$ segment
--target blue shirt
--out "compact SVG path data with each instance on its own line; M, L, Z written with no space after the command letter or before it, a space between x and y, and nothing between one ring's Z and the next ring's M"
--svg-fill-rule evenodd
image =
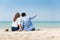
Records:
M26 17L22 17L22 21L21 22L23 29L23 30L27 31L31 31L34 27L35 28L33 25L31 20L36 17L36 15L32 17L24 16Z

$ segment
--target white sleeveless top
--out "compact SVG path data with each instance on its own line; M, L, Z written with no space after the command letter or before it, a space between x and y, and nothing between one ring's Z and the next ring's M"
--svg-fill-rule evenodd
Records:
M17 18L15 22L12 21L12 27L18 27L18 25L20 25L21 18Z

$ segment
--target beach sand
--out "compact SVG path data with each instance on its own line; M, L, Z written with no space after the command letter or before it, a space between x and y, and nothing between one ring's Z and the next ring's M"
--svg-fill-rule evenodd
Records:
M9 32L5 32L7 31L0 30L0 40L60 40L60 28L50 29L42 28L44 29L40 29L40 31L28 31L16 32L10 32L12 31Z

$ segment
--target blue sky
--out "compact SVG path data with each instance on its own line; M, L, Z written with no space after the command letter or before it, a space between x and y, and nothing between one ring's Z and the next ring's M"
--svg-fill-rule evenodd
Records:
M19 13L26 12L28 16L38 15L37 16L35 19L32 20L39 21L60 21L60 0L0 0L0 21L11 21L13 18L16 12L21 12Z

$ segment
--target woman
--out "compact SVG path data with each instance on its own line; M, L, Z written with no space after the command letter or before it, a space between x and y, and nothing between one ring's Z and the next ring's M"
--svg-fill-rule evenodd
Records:
M19 13L16 13L14 19L13 17L12 26L11 30L14 31L18 31L18 30L21 31L22 31L22 27L20 23L21 20L20 15ZM19 30L19 29L20 29L21 30Z

